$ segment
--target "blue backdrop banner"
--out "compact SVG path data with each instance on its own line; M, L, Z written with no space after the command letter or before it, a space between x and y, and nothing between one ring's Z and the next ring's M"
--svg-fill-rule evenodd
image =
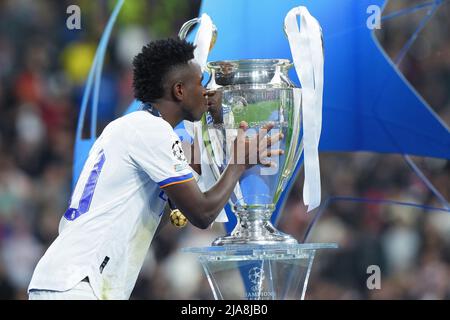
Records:
M369 28L367 22L372 13L368 13L368 6L375 5L381 8L386 4L386 0L244 0L204 0L199 15L206 13L211 17L218 30L217 42L209 57L208 61L253 58L286 58L292 60L287 39L283 31L283 21L287 12L295 6L304 5L321 24L323 32L325 52L325 73L322 134L319 149L323 151L365 151L418 155L450 159L450 131L420 96L416 93L383 50L374 35L374 30ZM73 181L77 179L95 137L84 141L77 135ZM273 216L274 221L287 194L285 190ZM126 112L137 110L139 103L135 100ZM234 216L229 214L231 221L227 226L228 232L234 225ZM93 68L101 73L101 67L94 64ZM294 71L290 77L299 83ZM104 47L99 47L99 54L104 54ZM88 84L85 95L92 91ZM81 124L84 119L84 112L79 119ZM102 60L101 56L96 58L97 64Z

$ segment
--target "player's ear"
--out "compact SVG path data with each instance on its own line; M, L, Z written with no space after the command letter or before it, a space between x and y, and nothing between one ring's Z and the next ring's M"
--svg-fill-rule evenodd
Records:
M173 83L172 90L172 94L176 101L182 101L184 96L184 88L183 83L179 81L174 84Z

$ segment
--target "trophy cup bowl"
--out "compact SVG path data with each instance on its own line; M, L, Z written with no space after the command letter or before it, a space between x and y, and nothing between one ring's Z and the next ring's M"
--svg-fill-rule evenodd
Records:
M245 171L236 186L229 200L230 205L237 219L237 225L230 235L218 238L213 242L213 246L241 244L297 244L294 238L277 230L270 221L272 214L279 199L301 158L303 150L301 116L301 103L294 104L294 92L295 86L288 76L288 71L293 65L288 59L248 59L250 60L217 61L208 63L207 67L210 73L210 78L207 86L209 99L209 109L202 119L202 138L208 163L217 181L230 160L231 148L241 121L248 122L249 128L245 134L250 137L260 131L262 126L270 122L274 124L268 136L283 132L283 139L271 148L285 150L283 155L271 157L276 167L267 167L257 164Z

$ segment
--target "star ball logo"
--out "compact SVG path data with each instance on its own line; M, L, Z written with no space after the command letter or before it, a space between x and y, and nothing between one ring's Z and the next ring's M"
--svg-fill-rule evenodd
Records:
M253 285L250 287L250 291L246 293L246 297L251 300L256 299L261 299L266 298L275 297L275 292L273 291L266 291L263 285L263 282L265 278L265 274L263 269L259 267L254 267L249 270L248 274L248 278Z
M264 279L264 270L258 267L254 267L250 269L248 275L249 280L255 285L260 284Z
M184 153L182 149L180 141L179 142L178 140L173 143L172 148L173 155L174 155L176 159L182 162L186 162L187 161L185 157Z

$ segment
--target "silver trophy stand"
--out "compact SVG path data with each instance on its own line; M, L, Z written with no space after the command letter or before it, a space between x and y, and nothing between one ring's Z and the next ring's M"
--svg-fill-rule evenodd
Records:
M315 254L318 249L327 249L338 248L336 243L308 243L306 244L280 244L264 245L246 244L200 247L184 248L182 252L197 254L206 276L215 300L304 300Z

